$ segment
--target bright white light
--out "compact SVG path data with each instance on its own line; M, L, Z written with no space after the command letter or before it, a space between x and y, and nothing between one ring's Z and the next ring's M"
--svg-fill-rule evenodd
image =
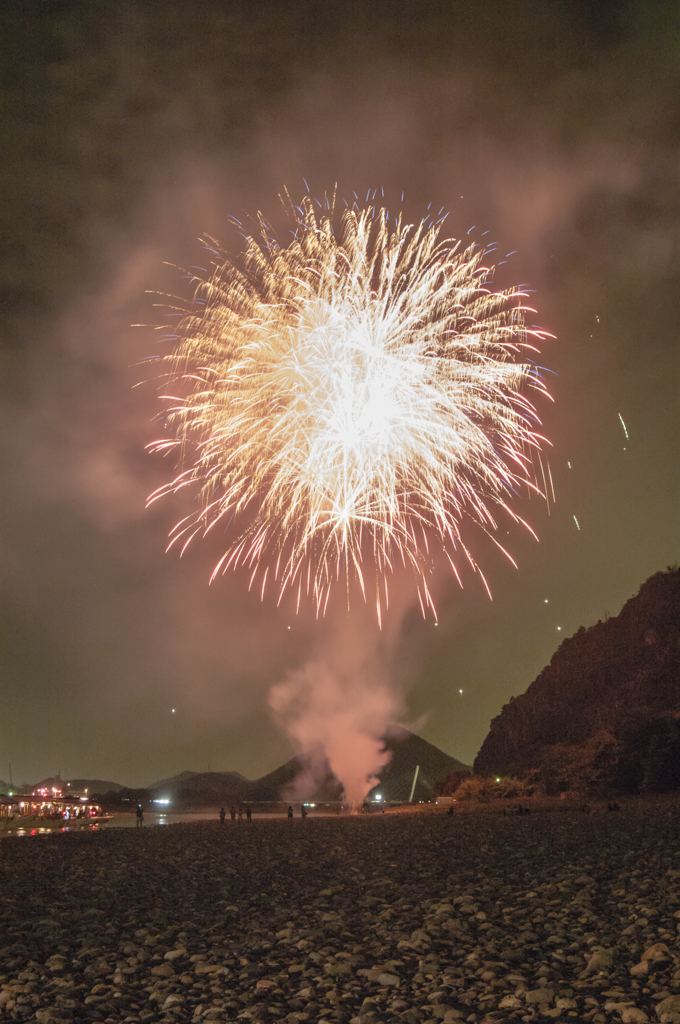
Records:
M485 248L440 237L442 222L392 223L387 210L352 205L338 221L307 195L297 207L285 196L293 227L290 244L279 245L259 215L242 260L237 262L205 240L216 262L192 283L196 299L172 329L178 346L163 359L162 383L166 429L148 450L187 459L177 475L149 498L150 503L180 490L196 489L196 508L172 530L168 548L185 547L193 535L207 533L219 522L235 524L212 577L246 564L251 581L309 594L323 616L330 587L356 578L367 595L362 562L376 566L376 613L386 599L385 574L401 563L414 569L422 608L433 605L426 578L432 570L429 543L445 550L453 568L454 554L472 559L460 533L463 521L476 521L486 533L495 528L493 504L520 521L507 504L524 482L534 492L532 451L542 444L528 390L544 391L532 341L544 334L525 323L524 293L512 288L493 293Z
M461 689L459 689L459 694L463 694L463 690Z
M171 711L171 713L175 713L176 709L174 708L172 708Z
M382 795L380 794L376 794L375 796L375 800L377 801L381 801L382 799Z
M620 413L618 415L625 434L627 440L629 437L625 423Z
M155 799L154 798L153 803L161 805L169 805L171 801L167 798L161 798L159 799Z

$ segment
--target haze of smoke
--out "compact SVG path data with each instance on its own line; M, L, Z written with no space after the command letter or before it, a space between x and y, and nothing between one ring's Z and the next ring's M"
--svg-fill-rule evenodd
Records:
M381 738L402 709L401 697L368 665L358 666L353 670L345 666L340 669L331 660L320 659L307 663L303 668L291 671L269 691L269 704L277 723L287 734L296 749L308 761L309 769L304 778L305 783L319 776L323 770L320 754L324 755L331 769L344 788L345 801L353 805L360 804L377 780L377 774L390 758Z
M289 784L282 789L282 798L283 802L294 801L304 802L314 798L318 791L333 781L330 775L327 759L322 749L318 748L303 755L299 755L298 759L302 762L302 769Z
M674 381L671 244L677 225L674 118L678 59L672 42L673 5L556 5L544 19L528 4L512 20L485 17L494 5L481 4L479 17L452 20L448 8L436 28L441 51L434 61L417 33L429 31L429 15L415 23L412 43L376 22L378 59L363 68L346 46L307 46L316 75L294 70L301 50L296 32L278 33L248 61L231 6L220 8L230 31L217 33L186 4L150 5L131 0L134 32L104 4L85 23L76 5L51 5L50 20L69 59L44 62L45 5L2 6L21 45L8 115L13 132L1 205L10 244L3 273L7 299L17 318L8 335L4 448L15 457L3 490L3 595L5 615L7 755L23 778L44 777L69 758L75 775L92 771L140 786L165 772L158 709L186 691L188 707L227 705L210 748L229 751L229 764L254 777L278 762L263 765L242 720L270 678L281 678L281 657L263 650L262 637L273 630L269 607L244 603L241 585L203 593L201 572L162 561L161 529L143 517L150 467L140 454L150 437L148 395L130 389L140 373L129 369L150 347L126 325L155 320L151 308L126 312L131 296L176 285L152 276L152 266L192 262L191 240L207 228L222 238L229 213L269 202L283 181L295 185L306 172L317 187L382 182L418 205L423 196L456 207L457 223L481 225L521 254L522 275L540 289L549 324L561 322L562 346L573 368L562 376L560 407L583 403L584 381L601 380L605 405L617 410L638 367L637 406L648 406L647 429L656 449L638 483L644 502L605 473L589 499L624 508L638 526L634 565L625 570L633 583L673 559L677 535L652 483L672 479L671 432L662 420L675 404ZM130 244L141 238L151 246L119 295L117 335L93 319L78 351L71 352L52 318L36 326L35 312L75 301L117 266ZM465 665L482 686L525 660L522 642L510 644L510 618L498 623L498 664L485 644L458 633ZM602 593L621 592L620 534L607 523L601 557ZM471 762L489 724L464 718L450 726L456 754ZM596 11L626 29L619 42L600 47L581 21ZM571 438L588 463L590 439L598 435L595 404ZM580 317L607 306L609 335L595 346ZM81 739L105 736L115 715L125 718L105 765L99 745ZM531 622L532 577L524 575L515 594L522 618ZM591 580L590 548L582 548L566 578ZM231 52L214 41L233 39L243 74L224 78ZM204 763L207 736L203 732L180 769ZM558 579L562 545L553 545L545 573ZM650 72L630 77L631 61ZM535 68L551 74L536 88ZM252 686L253 656L263 660ZM262 53L273 70L262 76ZM140 715L140 694L151 710Z

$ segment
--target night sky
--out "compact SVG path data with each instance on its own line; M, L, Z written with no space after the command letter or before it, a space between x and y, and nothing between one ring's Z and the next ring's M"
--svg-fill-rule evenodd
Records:
M675 4L595 0L359 2L167 0L163 3L13 1L0 10L4 139L1 152L2 468L0 620L0 778L19 784L57 773L143 785L183 770L233 770L255 779L290 757L294 749L273 721L267 698L272 686L337 676L343 696L359 706L367 693L384 702L383 710L453 756L471 764L500 707L529 686L566 636L617 611L649 575L678 561L678 338L680 331L680 12ZM206 232L234 251L242 244L229 219L261 210L278 230L286 230L278 196L285 186L298 201L305 193L304 178L315 196L334 189L347 198L383 187L388 205L419 221L429 205L450 210L446 234L495 243L499 286L527 285L538 325L555 336L541 351L555 405L539 402L557 501L522 500L515 506L541 540L517 529L502 537L519 565L516 570L481 533L466 536L494 594L490 601L477 575L465 573L463 591L442 563L432 581L440 620L423 619L413 590L401 579L382 634L369 608L333 606L326 620L248 591L246 571L207 581L224 545L219 538L165 555L166 537L189 498L144 507L147 495L167 479L173 467L144 449L157 434L158 390L142 360L157 353L164 293L189 296L189 284L177 267L206 266L199 238Z

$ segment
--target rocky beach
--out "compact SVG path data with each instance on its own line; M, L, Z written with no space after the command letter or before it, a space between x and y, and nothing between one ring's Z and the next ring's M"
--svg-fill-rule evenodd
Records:
M0 844L2 903L0 966L0 1019L10 1021L140 1022L268 1020L338 1024L521 1021L541 1020L609 1022L680 1021L680 815L674 804L628 805L618 813L563 810L508 817L484 811L446 816L440 813L254 820L251 824L209 822L150 828L3 838Z

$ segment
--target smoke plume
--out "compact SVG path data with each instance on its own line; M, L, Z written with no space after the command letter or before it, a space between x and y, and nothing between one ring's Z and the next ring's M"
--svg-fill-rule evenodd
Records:
M301 668L289 671L270 691L269 704L276 722L286 733L297 751L308 762L311 775L318 775L324 758L343 787L346 801L353 805L360 804L377 780L377 774L390 758L381 739L403 709L402 697L392 683L387 667L383 638L366 651L366 644L357 649L355 640L343 643L337 641L321 655L309 661Z

